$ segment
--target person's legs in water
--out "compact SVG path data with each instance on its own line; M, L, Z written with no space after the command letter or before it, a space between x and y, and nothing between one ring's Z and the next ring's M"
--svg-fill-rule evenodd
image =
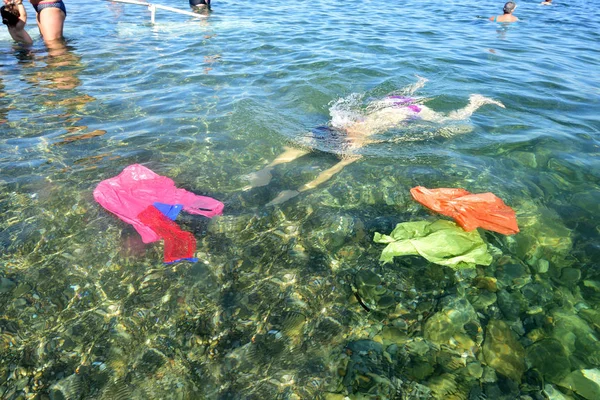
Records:
M243 188L244 191L257 187L265 186L269 184L272 178L271 172L274 167L280 164L291 162L309 153L310 151L306 149L288 147L284 147L285 151L265 167L259 171L248 174L246 178L250 181L248 185Z
M362 157L360 156L347 156L332 167L320 173L316 178L300 187L296 190L286 190L279 193L277 197L266 205L269 206L280 204L296 196L305 191L313 189L325 182L339 172L346 166L356 161Z
M471 117L474 112L483 105L490 104L505 108L505 106L500 102L479 94L471 94L469 100L470 100L468 105L461 109L453 111L445 115L433 112L429 113L423 113L421 118L429 121L438 122L452 121L465 120Z
M425 83L429 80L425 78L418 75L416 75L418 81L406 87L401 90L401 93L405 95L414 95L415 92L424 87Z
M66 17L66 10L62 1L52 3L44 3L34 6L37 13L37 21L41 36L46 43L63 39L63 30Z

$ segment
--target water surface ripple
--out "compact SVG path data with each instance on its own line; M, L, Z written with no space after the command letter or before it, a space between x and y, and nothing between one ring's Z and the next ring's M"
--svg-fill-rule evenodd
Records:
M598 237L600 230L600 6L583 0L559 1L547 8L534 1L520 1L515 13L522 21L508 26L486 20L501 11L502 3L479 2L383 1L241 2L215 0L210 18L200 21L159 10L153 26L146 8L103 1L92 3L67 1L66 50L49 52L38 35L31 6L27 28L36 42L30 49L14 45L3 28L0 38L0 399L343 399L452 399L560 398L558 391L578 399L593 399L600 383L600 282ZM397 257L391 265L378 262L383 246L372 242L375 232L388 234L398 222L444 219L411 200L409 189L415 187L461 187L476 193L492 191L516 211L521 233L509 237L480 229L494 260L490 266L456 272L415 256ZM321 185L281 204L267 206L281 191L299 188L338 162L338 149L325 145L292 162L275 166L270 184L246 190L249 174L262 169L284 151L318 132L349 105L358 108L416 82L418 75L429 80L417 93L433 109L444 113L464 107L475 92L502 102L506 108L485 106L455 126L409 123L376 136L381 141L358 150L362 157ZM224 215L213 220L184 214L176 222L197 238L199 263L162 264L162 243L144 245L135 231L100 207L91 196L96 185L136 162L174 179L178 186L225 202ZM187 9L187 1L157 3Z

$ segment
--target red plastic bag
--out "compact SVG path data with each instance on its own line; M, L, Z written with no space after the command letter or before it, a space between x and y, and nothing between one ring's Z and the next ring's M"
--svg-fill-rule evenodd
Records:
M196 249L196 240L192 233L181 230L177 224L167 217L154 206L149 206L138 215L138 219L144 224L149 227L160 237L164 240L164 263L170 263L183 260L195 262L198 260L193 256Z
M519 233L515 211L509 207L499 198L491 193L473 194L463 189L457 188L449 188L429 189L419 186L411 189L411 194L415 200L432 210L452 218L466 231L471 231L478 227L508 235Z

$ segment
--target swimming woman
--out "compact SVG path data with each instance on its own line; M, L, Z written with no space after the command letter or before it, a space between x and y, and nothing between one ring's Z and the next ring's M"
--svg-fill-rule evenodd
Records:
M58 40L63 39L63 32L64 24L67 14L66 8L62 0L30 0L36 12L38 27L41 35L46 43L52 42Z
M419 120L441 124L468 119L480 106L491 104L504 108L501 102L476 94L471 94L468 105L461 109L445 114L439 113L424 105L425 100L420 100L413 97L414 93L428 81L420 76L417 82L401 91L401 95L394 94L368 104L366 108L366 115L343 122L337 121L333 118L331 126L318 128L306 136L310 139L307 148L300 148L286 147L285 151L269 164L261 170L247 175L250 183L244 190L267 185L271 179L271 172L275 166L292 161L310 152L310 141L321 140L327 140L335 143L341 160L332 167L320 173L316 178L295 190L287 190L282 192L267 205L279 204L296 196L300 193L314 188L326 181L345 167L361 158L356 151L368 144L379 142L370 137L398 126L405 122Z
M493 16L489 18L492 22L514 22L518 21L518 18L512 14L516 8L517 6L514 2L510 1L506 3L505 4L503 8L503 15Z
M17 42L25 44L32 44L33 42L29 34L24 30L27 20L27 14L21 0L15 0L0 8L0 13L2 17L2 22L7 26L9 33L13 39Z

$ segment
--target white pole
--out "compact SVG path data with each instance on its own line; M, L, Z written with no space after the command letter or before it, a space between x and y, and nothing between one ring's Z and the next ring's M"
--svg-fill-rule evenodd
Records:
M162 9L200 19L207 18L207 15L199 14L174 8L172 7L164 6L157 4L152 4L147 2L135 0L108 0L110 1L120 3L132 4L136 5L147 6L151 13L151 22L154 23L155 21L155 17L156 9Z
M155 22L156 7L154 5L150 4L148 7L151 13L151 23L154 24Z

